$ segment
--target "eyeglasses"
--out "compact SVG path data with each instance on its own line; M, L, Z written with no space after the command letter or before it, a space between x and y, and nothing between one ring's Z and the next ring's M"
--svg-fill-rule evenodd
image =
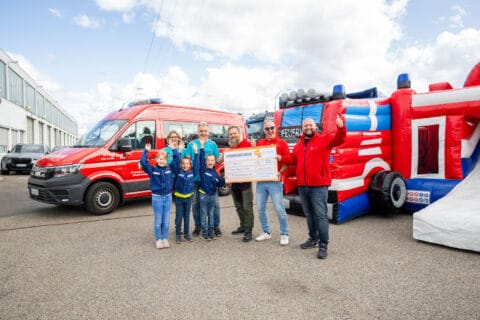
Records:
M267 131L272 130L272 131L276 128L273 126L269 127L265 127L264 130Z
M170 139L177 139L180 137L175 136L171 136Z

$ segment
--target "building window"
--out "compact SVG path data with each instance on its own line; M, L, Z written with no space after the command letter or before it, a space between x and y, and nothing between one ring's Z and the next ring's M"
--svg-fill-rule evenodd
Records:
M5 63L4 63L0 61L0 97L5 98L6 98L6 67Z
M27 84L26 84L25 88L26 92L26 104L25 108L29 111L33 113L35 113L35 93L34 89L31 85Z
M37 92L36 95L36 115L39 117L44 117L45 115L44 98L41 94Z
M8 99L13 103L18 104L16 105L22 106L24 105L23 96L23 81L21 77L15 72L13 70L9 69L9 93L10 95Z

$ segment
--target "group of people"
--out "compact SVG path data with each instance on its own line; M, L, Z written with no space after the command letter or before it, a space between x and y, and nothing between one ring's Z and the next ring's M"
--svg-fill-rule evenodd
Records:
M152 146L147 143L140 162L144 171L149 175L152 194L152 204L154 215L154 228L157 249L168 248L169 213L172 205L172 190L174 190L176 210L175 222L176 242L182 243L182 221L183 223L183 241L192 241L190 234L190 210L195 224L192 234L206 241L214 240L223 235L220 226L220 209L217 188L225 185L225 180L215 171L215 164L224 161L215 142L209 138L209 130L207 122L200 122L198 126L198 138L191 141L185 147L179 134L175 131L170 132L167 137L168 146L157 153L155 167L148 162L148 153ZM329 225L327 203L328 187L331 183L329 168L329 158L332 147L343 143L346 133L343 119L339 114L336 119L337 130L333 133L318 133L315 121L309 117L302 122L302 135L291 153L286 142L277 136L277 131L273 121L264 121L265 138L249 141L243 136L240 127L231 125L228 129L229 145L231 149L260 146L275 146L279 177L277 181L264 181L256 183L256 201L262 233L254 239L260 241L271 240L271 230L266 209L268 197L270 197L279 221L280 229L280 245L284 246L289 244L288 218L283 202L283 185L281 179L282 172L290 165L296 164L296 173L302 208L306 218L309 238L299 246L304 249L318 248L317 258L326 259L329 240ZM232 231L232 235L243 235L242 241L251 242L254 223L253 198L252 182L231 183L231 193L239 220L239 227Z

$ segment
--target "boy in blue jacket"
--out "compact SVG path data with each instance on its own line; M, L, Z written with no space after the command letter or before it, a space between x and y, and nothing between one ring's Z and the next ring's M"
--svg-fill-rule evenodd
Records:
M159 151L155 157L156 165L154 168L149 162L148 157L148 153L151 149L151 144L146 142L145 148L140 161L142 168L150 177L150 187L152 194L152 206L154 214L154 229L156 240L156 246L158 249L169 248L168 236L170 215L170 210L172 202L173 176L173 172L167 164L168 154L164 151Z
M205 157L205 151L203 147L203 143L201 143L199 155L198 152L198 148L196 144L193 145L195 155L194 160L194 171L195 173L199 172L200 176L200 187L199 191L200 195L200 211L201 229L202 235L201 239L206 241L215 240L216 238L214 231L214 213L216 205L217 187L225 185L225 180L217 174L215 167L215 156L210 154ZM208 221L208 229L207 226L207 219Z

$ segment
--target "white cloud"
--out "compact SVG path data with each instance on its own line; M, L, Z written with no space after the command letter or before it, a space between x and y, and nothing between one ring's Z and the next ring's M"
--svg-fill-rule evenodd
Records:
M454 13L449 19L451 26L451 27L456 28L461 28L464 26L463 22L463 18L466 14L466 10L462 7L457 5L453 6L452 5L451 9L453 12Z
M62 14L60 10L54 8L50 8L49 11L51 14L55 16L60 18L61 16L62 18Z
M200 51L194 50L192 53L193 57L198 60L207 61L213 61L215 57L213 54L204 51Z
M74 17L74 22L78 25L85 28L92 29L98 29L101 25L102 24L100 20L93 18L91 18L86 15L78 15Z
M125 11L129 11L137 5L137 1L135 0L96 0L97 5L101 8L105 10Z
M131 24L134 21L135 17L135 13L133 12L127 12L122 14L122 21L127 24Z

